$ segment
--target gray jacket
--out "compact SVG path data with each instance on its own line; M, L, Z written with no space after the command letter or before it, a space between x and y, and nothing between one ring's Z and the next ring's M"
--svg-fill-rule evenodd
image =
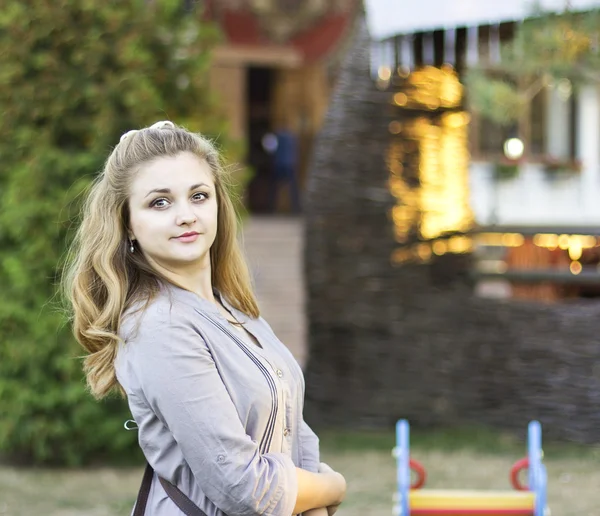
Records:
M155 472L146 512L147 516L183 516L181 512L168 497L157 480L158 474L177 486L209 516L291 515L297 496L296 466L316 473L319 463L319 443L317 437L303 420L304 379L299 365L262 318L253 319L236 310L223 299L223 303L259 342L263 348L246 342L229 325L214 304L188 291L167 285L145 310L124 314L120 334L124 343L119 348L115 364L118 381L126 391L131 412L139 428L139 445Z

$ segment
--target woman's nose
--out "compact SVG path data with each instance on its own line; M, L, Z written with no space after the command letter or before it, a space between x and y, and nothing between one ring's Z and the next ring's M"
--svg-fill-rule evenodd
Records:
M196 222L196 216L192 208L189 204L185 203L179 209L177 215L177 224L179 225L186 224L190 224Z

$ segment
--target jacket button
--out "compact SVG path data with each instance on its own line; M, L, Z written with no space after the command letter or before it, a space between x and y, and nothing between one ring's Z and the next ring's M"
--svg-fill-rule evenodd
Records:
M279 368L276 373L279 378L282 378L283 377L283 373Z
M283 432L283 435L287 437L288 436L291 434L291 430L289 428L285 428Z

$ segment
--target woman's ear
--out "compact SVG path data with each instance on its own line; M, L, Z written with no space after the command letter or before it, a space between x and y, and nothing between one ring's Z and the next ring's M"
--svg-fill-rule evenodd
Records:
M127 223L125 224L127 237L130 240L135 240L135 236L132 230L131 225L129 221L124 221Z

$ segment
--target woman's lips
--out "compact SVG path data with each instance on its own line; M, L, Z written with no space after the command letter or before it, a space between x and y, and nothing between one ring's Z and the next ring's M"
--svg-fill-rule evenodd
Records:
M199 236L199 234L194 232L190 232L192 233L187 233L175 238L178 240L185 243L190 242L194 242Z

